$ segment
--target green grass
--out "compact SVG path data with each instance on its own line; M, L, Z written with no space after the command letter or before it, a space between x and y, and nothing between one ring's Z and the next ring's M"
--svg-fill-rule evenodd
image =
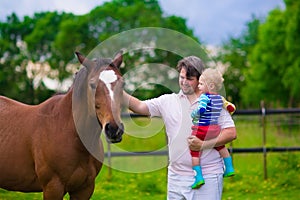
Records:
M250 200L298 200L300 192L300 152L279 153L271 152L267 154L267 180L264 179L264 169L263 154L259 153L247 153L233 154L233 160L236 171L236 176L224 179L223 200L237 199ZM97 200L101 199L106 200L116 199L131 200L139 199L148 200L161 200L166 199L166 176L167 156L137 156L133 157L113 157L111 160L111 170L108 166L107 159L104 166L96 180L96 187L92 199ZM112 151L155 151L166 150L166 141L163 124L160 119L142 119L138 118L133 120L125 119L126 134L122 142L116 145L110 145ZM266 140L266 147L285 146L299 146L300 140L300 125L299 120L291 126L287 126L285 120L278 116L267 117ZM235 116L238 138L231 146L242 148L257 147L261 147L263 143L263 139L261 122L259 117L255 117ZM0 200L23 199L42 199L42 194L38 193L31 193L27 194L0 190ZM107 143L104 148L107 149ZM67 195L64 199L68 199Z

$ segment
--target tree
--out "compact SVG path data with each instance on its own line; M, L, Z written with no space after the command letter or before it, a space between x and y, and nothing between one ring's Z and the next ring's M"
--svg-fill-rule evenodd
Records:
M255 44L258 42L258 30L260 25L263 21L263 19L260 19L252 15L252 20L246 23L246 28L241 34L241 35L235 38L231 37L228 41L224 43L215 60L221 61L227 68L224 75L225 82L224 83L225 88L227 97L237 105L242 106L241 94L241 90L245 85L245 78L246 74L249 69L249 65L248 56L251 54Z
M6 22L0 22L0 39L1 49L0 94L28 103L39 103L51 95L55 92L46 87L46 86L40 77L45 75L51 78L55 78L61 82L66 79L71 77L74 72L72 69L79 66L75 60L74 51L80 51L85 54L89 54L98 45L103 43L112 36L132 29L144 27L157 27L170 28L191 37L192 43L199 43L197 38L193 35L193 31L187 27L185 19L174 16L164 16L157 0L112 0L111 2L107 2L102 5L95 8L88 14L79 16L69 13L47 12L35 13L33 17L25 16L22 21L14 14L8 17ZM135 51L126 52L124 56L126 69L122 68L123 73L135 66L150 62L160 62L175 67L177 62L181 57L173 52L167 52L153 47L153 51L142 49ZM103 56L112 57L116 53L115 48L108 48L104 51L100 52L95 56ZM136 37L137 42L141 42L151 36L143 35ZM160 94L169 91L163 87L157 85L157 90ZM170 43L172 38L164 37L165 41L158 41L161 43ZM190 44L183 43L180 47L189 49ZM161 40L158 35L154 40ZM28 66L32 65L31 70ZM178 39L180 42L180 35Z
M300 87L298 78L294 78L300 73L300 63L299 57L300 43L298 42L300 34L299 28L300 20L300 3L296 1L285 0L287 10L283 11L276 9L271 12L268 17L266 23L261 25L259 33L259 42L255 45L253 53L249 56L250 66L248 73L247 71L246 85L243 89L242 94L244 102L249 105L258 105L260 100L264 100L273 106L296 106L300 99L299 91Z
M297 1L285 0L286 4L287 10L286 8L285 18L287 19L286 30L286 34L285 43L288 57L287 58L287 63L289 67L286 70L283 76L282 82L285 88L289 93L288 106L298 106L297 103L300 99L300 93L299 95L300 87L300 82L299 78L294 77L300 74L300 37L300 3Z
M0 51L1 58L0 67L1 67L0 74L0 94L12 96L19 100L23 99L26 102L33 102L29 100L29 96L33 97L33 86L31 81L25 78L27 74L26 70L24 65L26 57L25 45L22 41L23 36L29 31L30 27L25 27L23 23L19 19L16 14L12 13L11 15L7 17L7 23L0 23L0 42L1 46ZM24 94L23 90L27 90L27 95ZM28 24L28 18L24 21Z

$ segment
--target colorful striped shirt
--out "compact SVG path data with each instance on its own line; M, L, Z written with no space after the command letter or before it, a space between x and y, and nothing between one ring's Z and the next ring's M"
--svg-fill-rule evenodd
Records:
M223 101L221 95L216 94L212 94L206 93L207 94L202 94L198 99L198 107L192 112L191 116L193 119L192 121L194 125L203 126L207 126L213 124L218 124L218 119L223 106Z

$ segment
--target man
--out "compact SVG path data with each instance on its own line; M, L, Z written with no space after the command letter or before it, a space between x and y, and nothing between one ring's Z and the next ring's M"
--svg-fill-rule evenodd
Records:
M190 56L179 61L177 66L179 73L179 82L180 90L178 94L166 94L150 100L142 101L124 92L124 103L128 105L133 112L153 117L160 116L164 121L168 138L169 161L168 172L168 192L167 197L171 200L183 199L190 200L202 199L206 200L220 200L222 195L223 181L223 162L218 152L213 147L224 145L236 138L236 131L233 120L228 112L223 109L219 120L219 124L222 130L220 136L211 140L206 141L202 141L194 136L190 136L192 123L191 114L192 110L196 108L197 104L197 98L200 94L198 86L198 81L201 74L204 69L204 64L198 57ZM205 184L200 189L191 189L194 179L194 173L192 169L191 155L189 149L196 151L203 150L201 158L203 176L205 180Z

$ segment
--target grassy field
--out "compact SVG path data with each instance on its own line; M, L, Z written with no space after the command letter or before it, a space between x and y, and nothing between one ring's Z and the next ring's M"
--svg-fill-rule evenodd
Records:
M263 155L260 153L247 153L233 154L234 165L236 170L236 176L224 179L223 200L237 199L250 200L298 200L300 197L300 152L270 153L267 154L267 180L264 179L264 174ZM92 199L96 200L100 199L107 200L115 199L130 200L140 199L147 200L151 200L166 199L166 174L167 156L137 156L133 157L114 157L110 160L112 168L107 168L108 160L106 159L105 164L96 181L96 187ZM112 151L121 151L125 152L142 151L157 151L166 150L166 139L164 134L163 125L160 119L125 119L126 134L122 143L110 146ZM266 136L266 147L299 146L300 140L300 122L298 118L287 116L273 116L267 118ZM253 147L261 147L263 139L261 122L259 117L234 116L238 133L238 139L231 145L234 147L246 148ZM40 193L35 194L33 193L27 194L0 190L0 200L22 199L29 200L43 198ZM292 118L293 124L288 120ZM68 199L67 195L64 199Z

